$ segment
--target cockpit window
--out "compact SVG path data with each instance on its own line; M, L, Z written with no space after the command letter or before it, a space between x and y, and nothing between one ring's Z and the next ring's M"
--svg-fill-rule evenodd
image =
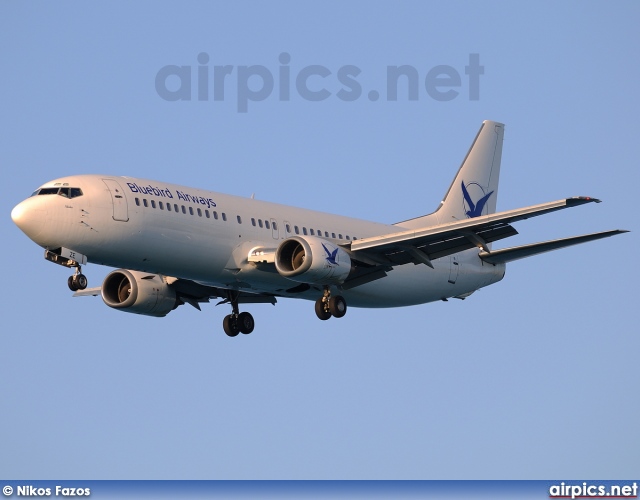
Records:
M83 195L81 188L73 188L65 187L61 188L57 187L52 188L42 188L35 191L31 196L50 195L57 194L62 196L66 198L73 198L78 197Z
M47 195L56 194L58 193L60 188L43 188L36 192L38 196L39 195Z

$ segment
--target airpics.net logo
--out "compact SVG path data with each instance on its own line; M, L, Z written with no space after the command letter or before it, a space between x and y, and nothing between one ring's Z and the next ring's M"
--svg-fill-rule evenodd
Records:
M221 102L227 99L235 99L238 113L249 112L249 104L270 100L285 102L297 99L312 102L325 102L331 99L348 102L364 99L374 102L382 99L390 102L402 100L414 102L429 99L442 102L451 101L465 95L472 102L480 99L480 78L485 72L478 53L469 54L467 60L456 66L441 64L425 68L407 64L386 66L385 81L370 85L369 89L364 88L365 75L359 66L350 64L334 69L319 64L303 65L297 64L289 53L283 52L277 57L277 70L264 65L240 65L216 64L205 51L196 56L197 64L179 65L166 65L159 69L155 77L155 88L159 97L166 101L180 101Z
M552 485L549 489L549 499L593 499L597 498L604 499L613 499L611 498L623 499L627 498L634 499L638 499L638 486L636 482L629 484L595 484L584 482L581 484L576 484L561 482L562 483Z

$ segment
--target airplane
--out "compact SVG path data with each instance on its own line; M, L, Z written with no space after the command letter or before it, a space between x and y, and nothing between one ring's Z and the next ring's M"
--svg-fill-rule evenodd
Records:
M314 301L318 319L342 318L349 307L378 308L408 306L453 298L464 299L479 289L502 280L508 262L565 247L628 232L624 230L613 230L494 250L491 243L519 234L511 224L522 220L601 200L589 197L574 197L496 213L504 129L503 123L484 121L441 203L433 213L392 224L379 223L150 180L112 175L76 175L48 181L11 211L13 222L32 240L45 249L45 260L76 270L67 282L75 296L100 295L107 306L126 312L162 318L180 305L189 304L200 311L200 304L215 299L231 306L231 313L223 318L223 331L230 337L253 332L255 323L251 313L239 311L240 304L276 303L278 298L300 298ZM107 275L100 287L87 289L87 277L80 271L87 262L118 268Z

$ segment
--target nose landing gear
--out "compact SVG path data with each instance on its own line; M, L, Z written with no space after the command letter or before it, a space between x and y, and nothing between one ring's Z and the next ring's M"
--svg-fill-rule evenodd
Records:
M56 264L69 268L75 268L75 273L68 278L68 286L71 291L83 290L87 288L88 282L86 276L81 273L81 265L86 264L88 260L86 256L75 251L65 248L59 248L52 250L47 248L44 255L45 259Z
M87 288L88 281L85 275L81 273L81 266L77 264L75 274L68 278L68 286L71 291L83 290Z

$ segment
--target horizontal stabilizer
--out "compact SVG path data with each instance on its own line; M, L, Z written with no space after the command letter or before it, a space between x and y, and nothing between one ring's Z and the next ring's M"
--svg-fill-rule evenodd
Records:
M542 253L574 245L586 242L604 238L627 232L626 230L613 230L607 231L543 242L503 249L490 252L483 251L479 253L479 257L485 262L492 264L497 264L504 263L528 257Z

